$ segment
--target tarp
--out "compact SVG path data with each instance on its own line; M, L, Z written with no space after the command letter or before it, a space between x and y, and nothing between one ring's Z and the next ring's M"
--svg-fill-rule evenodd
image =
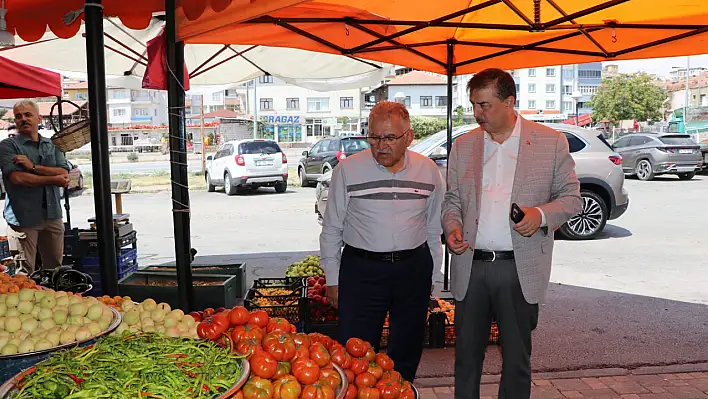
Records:
M185 61L192 90L207 85L232 85L254 79L267 73L286 81L313 90L342 90L377 85L390 71L391 65L367 61L363 62L345 56L320 53L296 49L246 45L189 45L185 45ZM104 37L106 81L109 86L140 89L148 61L146 44L163 30L164 22L154 17L145 30L126 29L117 18L106 18L104 24L105 33ZM57 71L73 78L85 80L87 67L86 47L83 25L78 35L68 39L61 39L51 32L47 32L40 41L31 43L18 39L16 47L0 49L0 55L21 62Z
M694 55L705 52L708 47L708 6L705 0L613 0L450 0L439 1L419 0L320 0L307 2L271 12L243 23L236 23L243 15L236 15L233 21L226 12L214 19L199 18L194 20L183 18L179 21L178 37L189 43L232 43L290 47L334 54L343 54L446 74L450 60L454 74L468 74L490 67L512 69L603 61ZM452 51L452 58L448 60L448 51Z
M62 96L61 78L59 74L29 65L25 65L0 56L0 98L13 99L54 96Z

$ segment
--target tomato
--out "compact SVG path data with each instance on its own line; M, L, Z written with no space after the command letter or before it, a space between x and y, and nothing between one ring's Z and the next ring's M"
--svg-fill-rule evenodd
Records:
M402 381L404 382L400 383L401 387L401 391L407 390L409 389L413 390L412 389L410 382L406 381Z
M325 348L325 349L329 350L331 347L334 341L329 337L320 333L311 333L310 336L312 343L322 343Z
M370 362L368 368L367 372L375 376L378 381L382 376L384 371L383 370L379 365L374 362Z
M223 316L216 315L206 319L198 324L197 329L197 333L200 338L211 340L215 340L221 337L221 335L227 331L229 326L228 323L228 319L224 320L226 318Z
M340 350L344 352L346 352L346 347L338 342L339 341L333 340L332 344L329 349L330 352L332 352L336 350Z
M348 383L351 385L353 385L355 378L355 374L349 369L345 369L344 371L347 378Z
M243 339L238 341L237 341L234 348L236 353L246 356L248 360L255 354L263 351L260 342L256 340L252 339Z
M288 333L291 331L291 326L289 322L283 318L273 318L268 321L266 328L267 333L277 332L278 331Z
M244 386L243 391L244 399L268 399L272 398L274 390L272 383L269 380L255 376L252 376Z
M249 321L250 317L250 313L244 307L240 306L236 306L230 310L228 314L229 321L232 326L244 325Z
M393 361L387 354L383 353L377 353L375 356L375 360L376 364L380 366L384 371L388 371L393 369L394 365Z
M257 376L263 378L270 379L276 374L278 362L269 354L265 352L259 351L254 354L249 360L251 368L251 372Z
M301 398L304 399L334 399L335 395L334 391L329 385L318 382L312 385L308 385L303 388Z
M274 399L298 399L302 389L301 385L294 376L287 375L275 381L274 388Z
M233 328L231 334L231 338L237 341L243 339L254 339L260 341L263 339L264 334L263 330L259 327L249 324L244 325L239 325Z
M217 325L219 329L222 333L227 331L230 327L230 323L228 317L224 314L215 314L210 317L212 323Z
M243 392L241 390L237 391L237 392L233 398L234 399L244 399Z
M356 375L366 372L368 369L368 364L369 364L366 360L359 358L354 358L356 359L352 359L352 363L351 368L352 372Z
M344 350L335 349L335 350L331 352L331 361L339 366L343 369L347 369L351 367L352 359L350 355Z
M293 335L293 339L297 346L303 346L309 349L311 343L310 339L308 335L303 333L295 333L297 334Z
M309 359L299 359L293 363L292 370L293 374L301 384L310 385L308 384L313 384L319 379L320 369L316 364Z
M324 367L330 363L331 357L327 350L322 343L314 343L310 348L310 357L319 367Z
M294 362L295 360L302 359L310 359L309 349L303 346L299 346L301 347L297 347L295 355L291 361Z
M400 373L394 370L385 371L381 379L385 381L390 380L400 384L403 383L403 379Z
M202 314L201 312L193 311L188 314L196 321L199 322L203 321L202 320Z
M410 388L404 389L402 389L398 397L398 399L415 399L416 397L415 393L412 388L408 387Z
M390 381L381 381L375 385L379 391L382 399L397 399L401 391L401 385L395 382L388 380Z
M357 390L356 386L352 385L348 385L347 391L344 399L356 399L358 391Z
M346 348L348 353L353 357L359 358L365 356L367 352L368 348L365 342L358 338L350 338L346 343Z
M204 309L203 313L209 316L213 315L215 312L213 308L207 308L205 309Z
M297 333L297 329L296 326L291 324L291 328L290 332L293 334Z
M320 381L327 384L335 390L339 388L342 384L341 375L334 369L320 369Z
M263 340L263 348L278 361L289 361L296 355L296 346L294 342L287 333L277 332L279 333L271 333L265 336Z
M380 399L380 393L377 388L365 387L362 387L358 388L358 394L357 399Z
M267 313L262 310L258 310L251 313L250 316L248 323L253 324L257 326L265 329L269 321L269 317Z
M373 349L370 346L363 358L369 362L374 362L375 360L375 353Z
M360 388L363 387L374 387L377 381L376 377L368 372L363 372L365 373L358 374L355 379L355 385Z

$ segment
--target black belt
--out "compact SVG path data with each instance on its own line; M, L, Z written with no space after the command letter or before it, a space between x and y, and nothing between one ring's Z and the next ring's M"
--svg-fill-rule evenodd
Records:
M397 262L409 259L420 249L428 247L427 242L414 249L386 252L374 252L358 248L345 244L348 251L350 251L357 256L364 259L389 262Z
M474 252L473 259L488 262L493 262L497 260L514 260L514 251L490 251L475 249Z

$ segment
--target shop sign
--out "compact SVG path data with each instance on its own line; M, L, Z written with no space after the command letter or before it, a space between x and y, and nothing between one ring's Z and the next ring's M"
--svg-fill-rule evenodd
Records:
M261 120L266 123L270 123L291 124L300 124L300 116L289 116L285 115L279 116L270 115L268 116L262 116Z

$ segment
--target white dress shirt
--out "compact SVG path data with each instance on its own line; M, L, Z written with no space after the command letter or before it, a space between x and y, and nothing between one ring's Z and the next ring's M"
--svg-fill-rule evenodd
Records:
M511 198L520 144L521 116L517 115L516 124L510 137L501 144L494 141L488 133L484 133L484 157L482 177L481 199L475 248L490 251L508 251L513 250L510 222ZM538 208L543 218L541 226L545 226L545 214Z

